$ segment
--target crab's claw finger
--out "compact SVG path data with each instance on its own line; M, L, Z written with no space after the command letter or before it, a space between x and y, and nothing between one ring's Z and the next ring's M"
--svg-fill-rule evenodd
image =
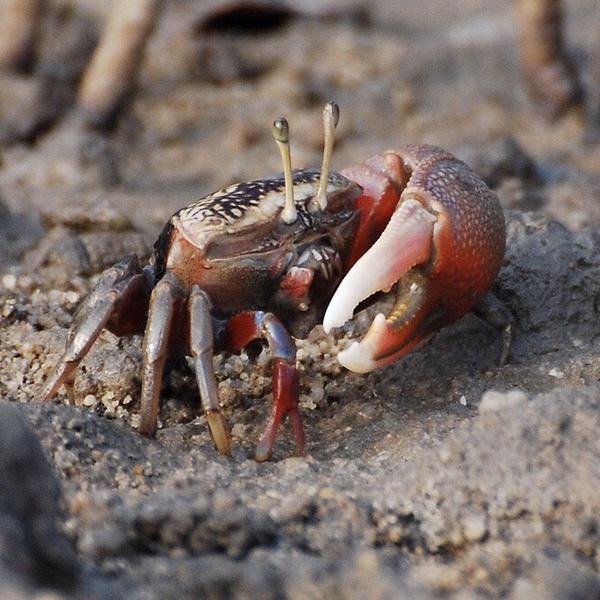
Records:
M438 327L434 324L432 328L421 329L420 325L423 317L427 311L425 300L427 287L425 278L423 284L415 282L422 277L416 272L414 280L403 293L399 292L391 315L386 318L382 313L377 314L364 338L359 342L355 341L345 350L338 355L339 362L348 369L354 372L361 373L368 372L387 365L407 354L421 344L427 341Z
M402 343L406 337L406 324L422 305L423 293L426 286L426 279L416 272L406 278L407 273L414 267L427 264L431 260L433 232L437 217L417 200L407 197L396 210L378 241L356 263L342 281L328 306L323 323L325 331L341 326L352 317L354 309L359 303L380 291L387 292L403 278L402 292L398 294L398 301L387 321L383 314L377 315L367 335L360 343L356 342L345 351L338 355L338 359L343 366L355 372L367 372L395 360L397 345Z

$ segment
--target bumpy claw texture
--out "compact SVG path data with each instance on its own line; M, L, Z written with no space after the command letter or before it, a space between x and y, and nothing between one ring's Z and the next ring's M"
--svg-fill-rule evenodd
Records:
M465 314L484 296L491 286L501 266L504 256L506 239L505 220L497 197L475 173L464 163L445 151L429 146L408 146L407 153L414 168L405 193L413 186L423 194L423 199L438 216L438 222L434 229L434 241L435 256L429 271L429 303L443 306L448 319L454 320Z
M338 355L340 362L349 369L358 372L366 372L391 363L431 337L438 329L458 319L475 306L485 295L491 286L502 263L505 249L505 222L497 197L467 165L444 150L431 146L423 145L387 152L369 161L397 184L401 193L399 202L381 237L352 267L334 295L324 318L325 330L342 325L350 316L348 294L352 307L378 291L388 291L392 284L390 280L390 264L395 265L396 303L389 317L378 314L365 338ZM351 169L346 174L360 183L359 178L373 176Z

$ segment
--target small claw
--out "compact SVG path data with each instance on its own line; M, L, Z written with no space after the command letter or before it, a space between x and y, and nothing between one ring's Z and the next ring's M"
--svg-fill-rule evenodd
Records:
M338 287L328 306L323 321L323 326L327 334L333 327L341 327L352 317L354 309L359 303L380 291L388 292L408 270L416 265L425 263L430 259L434 223L437 218L415 199L407 199L396 210L378 241L364 254L350 270Z

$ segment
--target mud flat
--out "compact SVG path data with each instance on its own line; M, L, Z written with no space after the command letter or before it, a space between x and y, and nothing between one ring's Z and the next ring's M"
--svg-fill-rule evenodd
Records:
M76 85L106 16L109 3L49 2L38 33L36 58L30 71L3 74L0 95L0 495L0 597L5 598L170 598L486 598L595 598L600 594L598 549L600 537L600 143L592 141L579 114L546 123L522 95L512 41L516 40L511 9L489 2L461 3L462 12L429 0L421 4L428 16L384 3L328 2L308 15L269 11L268 27L250 32L232 28L230 15L191 3L166 3L146 51L137 87L110 130L89 129L74 105ZM137 434L142 340L102 335L82 365L75 386L75 405L40 401L40 389L62 350L74 310L103 268L131 251L145 257L169 214L204 194L238 180L266 176L279 170L279 156L270 136L272 118L284 113L291 123L296 166L320 164L322 103L335 98L343 109L334 166L351 165L382 149L420 141L445 146L472 165L500 196L508 224L508 251L494 290L515 316L514 338L508 363L499 367L500 334L471 315L439 333L429 345L387 369L362 377L342 370L334 357L365 325L363 317L336 338L317 327L298 347L307 456L291 459L292 433L284 428L272 463L256 464L251 457L271 402L267 356L217 356L218 387L235 444L231 460L217 455L198 407L194 378L184 360L172 364L164 381L158 438L148 441ZM584 73L592 47L593 2L569 9L568 35Z

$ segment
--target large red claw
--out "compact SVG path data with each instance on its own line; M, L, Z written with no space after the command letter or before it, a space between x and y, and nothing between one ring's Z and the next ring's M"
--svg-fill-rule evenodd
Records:
M468 166L443 150L430 146L410 146L403 150L386 153L379 162L390 164L390 155L402 161L402 168L411 175L404 186L396 209L379 239L362 256L350 270L336 291L328 307L323 323L326 331L342 325L351 317L357 305L379 291L387 292L394 286L396 295L394 307L389 315L378 314L362 341L355 342L337 357L342 365L355 372L367 372L386 365L403 356L428 339L440 328L461 317L483 298L491 286L501 265L505 248L505 223L498 199Z

